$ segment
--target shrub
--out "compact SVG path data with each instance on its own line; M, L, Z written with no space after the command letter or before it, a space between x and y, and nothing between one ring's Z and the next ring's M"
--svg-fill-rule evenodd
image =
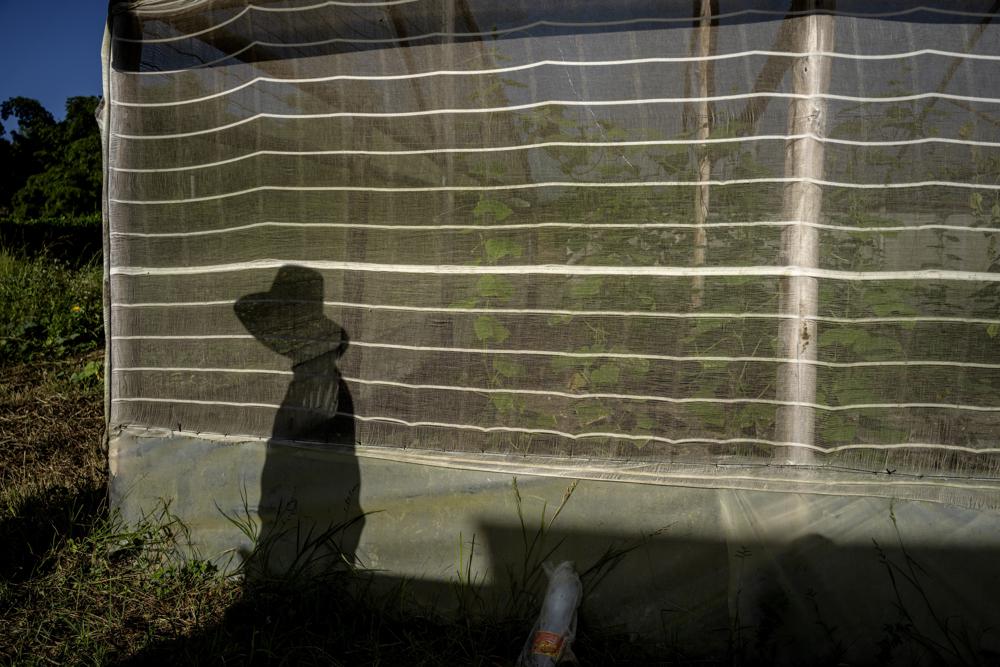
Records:
M96 258L76 270L64 262L45 255L29 258L0 250L0 365L30 360L41 357L60 357L72 352L80 352L97 347L103 339L102 286L102 269Z

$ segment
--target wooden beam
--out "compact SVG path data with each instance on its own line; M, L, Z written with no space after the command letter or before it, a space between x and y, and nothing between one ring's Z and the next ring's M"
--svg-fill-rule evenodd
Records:
M792 135L809 134L806 138L789 140L786 146L785 177L822 179L824 170L824 145L816 138L825 136L827 108L825 100L818 96L828 91L830 78L830 59L817 53L833 51L834 45L834 17L827 14L811 14L791 18L794 50L806 54L795 61L791 72L794 93L808 97L790 101L788 133ZM779 400L800 403L814 403L816 398L816 366L810 362L817 358L817 326L814 316L818 314L818 279L809 277L788 277L781 280L779 307L782 313L795 316L782 321L779 330L779 357L798 360L781 366L778 374L777 391ZM782 236L782 260L785 265L806 268L819 267L819 236L816 228L807 224L790 225ZM783 219L809 223L819 223L822 205L822 187L811 182L794 182L785 188ZM810 445L815 442L815 409L800 405L780 407L777 413L777 440ZM814 451L801 447L788 447L787 461L796 464L808 464L814 461Z
M703 59L698 61L698 102L696 116L697 138L703 141L709 139L711 132L711 110L707 99L714 86L714 63L709 59L713 51L713 29L712 24L713 6L718 4L712 0L701 0L699 15L699 26L697 32L698 56ZM695 223L693 261L693 266L703 266L706 260L707 236L704 226L708 216L710 201L711 158L706 144L700 144L695 151L698 157L698 180L700 184L697 188L694 215ZM692 285L691 308L696 311L702 307L704 292L704 276L695 276Z

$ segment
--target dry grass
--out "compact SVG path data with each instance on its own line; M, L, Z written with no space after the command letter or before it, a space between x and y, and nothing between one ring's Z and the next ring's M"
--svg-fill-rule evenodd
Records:
M204 564L173 566L161 556L170 549L176 525L168 516L155 517L146 525L125 528L108 512L106 502L106 461L102 447L103 403L99 377L80 378L76 373L101 357L97 353L61 360L0 367L0 628L0 657L17 664L114 663L142 649L153 638L183 636L218 617L239 591L232 583L217 579Z
M73 382L69 377L88 361L100 359L98 353L57 361L17 365L0 369L0 573L6 581L18 581L29 575L31 568L60 536L66 536L80 514L93 514L104 498L106 487L105 460L101 446L103 420L100 390L96 380Z

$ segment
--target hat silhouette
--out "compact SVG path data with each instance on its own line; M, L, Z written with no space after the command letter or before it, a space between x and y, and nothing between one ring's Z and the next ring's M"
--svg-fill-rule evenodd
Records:
M291 359L294 365L334 352L339 357L347 349L348 339L345 330L323 314L323 278L317 271L301 266L287 265L280 268L269 290L244 296L237 300L234 307L235 313L247 330L257 339L274 351Z

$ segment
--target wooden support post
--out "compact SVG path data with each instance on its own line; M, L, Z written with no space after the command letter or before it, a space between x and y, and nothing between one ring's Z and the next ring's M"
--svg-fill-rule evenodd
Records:
M796 360L780 367L777 385L777 399L799 404L779 407L777 414L777 441L812 445L815 439L815 410L802 404L816 402L816 369L817 347L818 279L810 277L793 276L781 279L779 312L793 317L782 320L779 330L779 357ZM826 101L818 96L828 90L830 78L830 59L817 53L833 51L834 19L831 15L810 14L786 19L792 22L794 51L806 54L798 58L792 69L794 94L807 96L790 102L788 130L789 135L811 135L804 138L789 140L786 147L785 177L822 180L824 168L824 145L819 139L824 136L826 121ZM787 267L814 268L819 265L819 238L817 229L807 224L820 222L822 187L812 182L798 181L786 185L784 201L784 220L799 222L786 228L782 240L782 260ZM787 461L796 464L810 464L815 459L813 450L801 447L788 447Z
M698 82L697 95L700 99L697 105L696 117L697 137L702 142L710 137L711 124L709 103L707 99L710 93L710 83L713 73L713 63L708 59L712 52L712 0L701 0L698 34L698 56L703 59L698 61ZM706 144L699 144L696 149L698 157L698 185L695 203L695 220L693 266L704 266L706 257L707 235L704 226L707 220L710 200L710 191L708 183L711 177L711 158ZM704 294L704 276L693 277L691 306L693 311L701 308Z

